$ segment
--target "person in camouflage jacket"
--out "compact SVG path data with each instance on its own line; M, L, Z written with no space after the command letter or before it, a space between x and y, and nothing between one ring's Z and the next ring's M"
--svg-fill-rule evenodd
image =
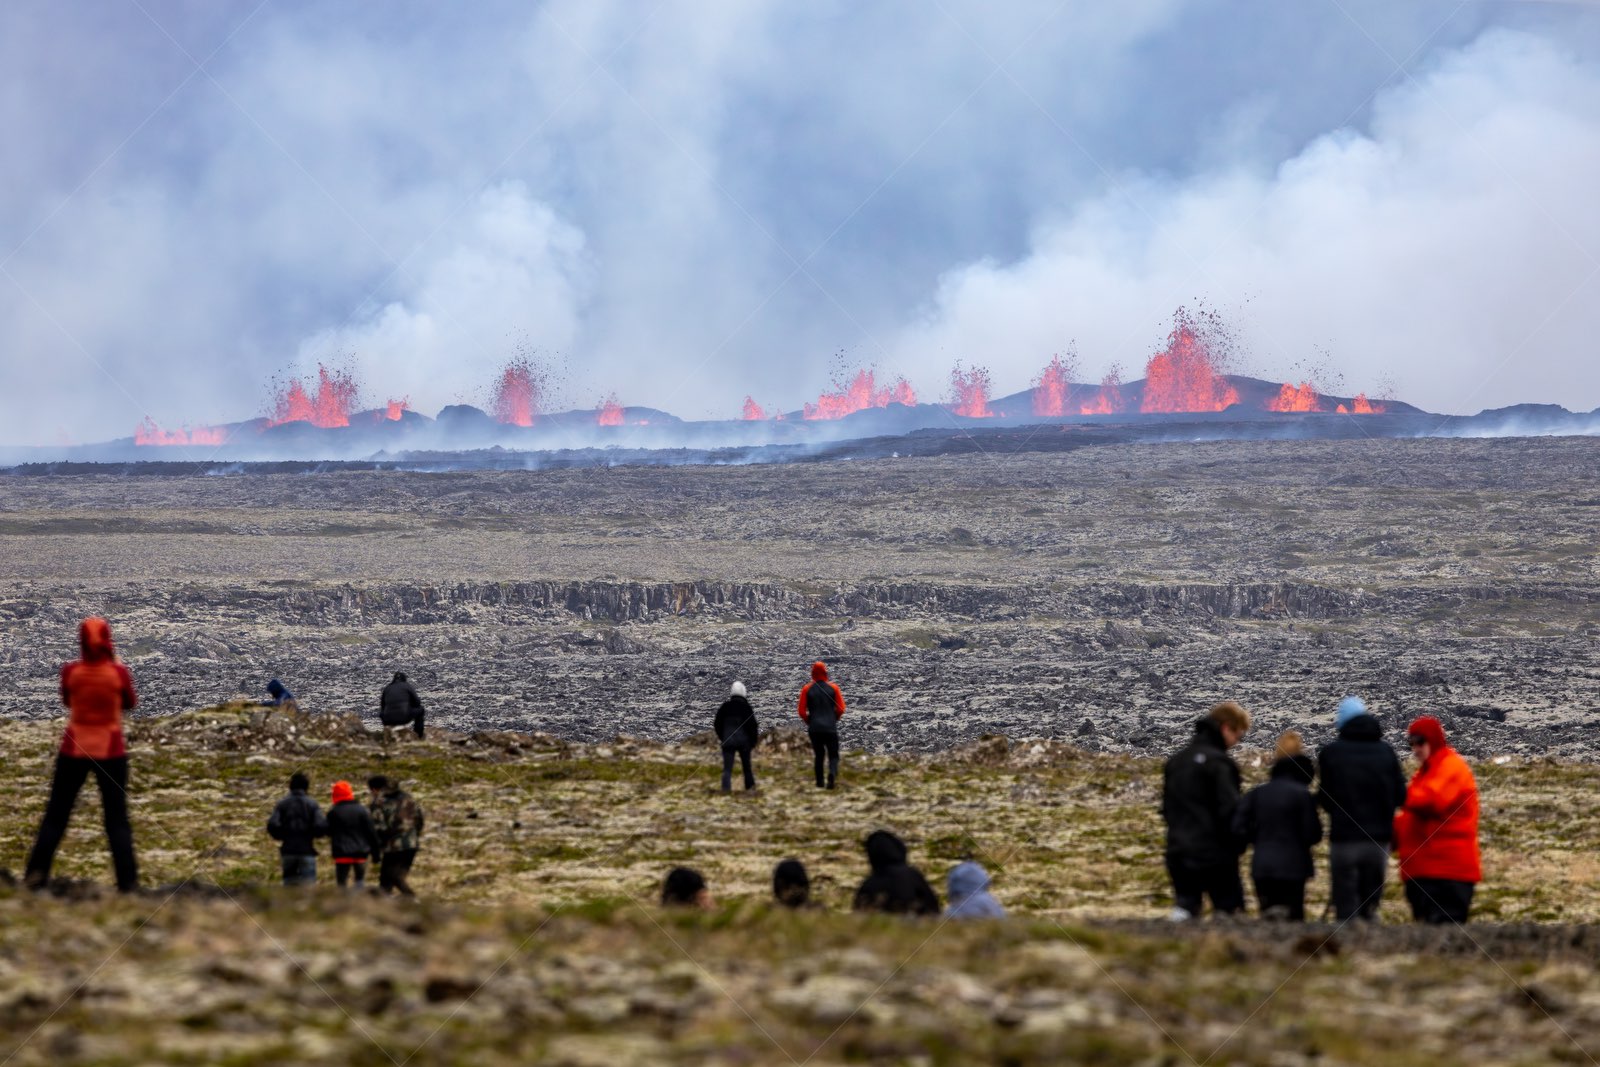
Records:
M400 783L379 775L367 780L372 794L371 811L380 849L379 886L385 894L397 891L404 895L414 895L408 877L419 847L424 825L424 815L421 807L412 796L400 787Z

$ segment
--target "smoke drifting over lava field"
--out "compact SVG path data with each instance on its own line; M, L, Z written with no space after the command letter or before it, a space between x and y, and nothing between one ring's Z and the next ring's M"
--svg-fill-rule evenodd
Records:
M1053 737L1108 751L1163 751L1213 699L1237 696L1261 718L1260 738L1292 725L1322 737L1333 702L1347 691L1364 695L1392 726L1419 712L1439 713L1464 751L1600 756L1593 647L1600 630L1600 581L1593 530L1600 511L1600 441L1592 439L1358 440L1153 445L1114 440L1054 452L970 449L968 454L766 465L411 473L372 471L206 476L168 465L155 475L1 475L0 677L15 716L56 716L54 665L69 654L76 621L87 611L110 616L144 696L141 714L160 714L261 692L268 677L282 676L309 709L372 711L378 689L395 668L412 675L445 727L519 727L593 741L622 732L672 740L703 730L731 679L746 680L764 722L785 723L810 661L827 659L852 702L846 742L876 750L937 748L986 733Z

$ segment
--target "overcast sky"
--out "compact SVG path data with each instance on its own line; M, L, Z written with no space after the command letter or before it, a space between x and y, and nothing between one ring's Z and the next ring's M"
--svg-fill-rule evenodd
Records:
M1073 347L1086 380L1117 364L1137 378L1180 303L1216 308L1235 332L1241 371L1279 379L1319 366L1328 388L1380 389L1434 410L1462 412L1521 401L1600 407L1600 3L1354 0L809 0L569 0L465 4L11 0L0 7L0 442L53 444L125 436L145 414L165 425L243 419L266 409L270 378L334 359L357 369L370 403L404 395L425 413L457 400L484 404L495 369L522 350L549 360L566 404L591 406L607 393L693 418L736 416L744 395L788 409L817 394L841 360L908 377L925 400L940 398L955 360L989 367L997 395L1024 388L1052 354Z

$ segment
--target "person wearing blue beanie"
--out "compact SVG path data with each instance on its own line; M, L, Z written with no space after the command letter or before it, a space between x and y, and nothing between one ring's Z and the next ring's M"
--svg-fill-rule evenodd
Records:
M1341 730L1352 720L1359 716L1368 714L1368 708L1364 701L1359 697L1351 695L1343 698L1337 706L1335 718L1336 729Z

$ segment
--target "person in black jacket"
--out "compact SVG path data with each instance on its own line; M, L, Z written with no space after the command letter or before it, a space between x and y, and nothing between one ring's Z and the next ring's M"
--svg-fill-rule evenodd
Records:
M269 835L280 842L282 881L285 886L310 885L316 883L316 856L315 839L329 835L328 822L315 801L308 796L309 779L303 772L294 772L289 782L290 793L279 801L268 821L267 828Z
M860 885L854 899L853 911L878 911L892 914L937 915L941 912L940 900L921 872L907 863L907 849L902 840L889 831L877 830L868 836L864 845L871 867L871 873Z
M345 887L353 876L354 884L358 889L364 886L367 863L379 846L376 829L369 810L355 798L353 788L348 781L341 780L334 783L331 790L331 805L327 816L331 853L334 861L337 885Z
M1298 732L1288 731L1279 738L1269 781L1246 792L1235 811L1232 826L1236 839L1254 846L1251 871L1261 917L1301 922L1305 919L1305 885L1314 872L1311 848L1322 840L1323 830L1310 787L1316 776L1316 763L1303 752L1303 742Z
M380 698L380 718L385 727L399 727L410 723L417 738L424 737L425 711L419 694L403 672L395 672L392 680L382 691Z
M721 746L723 764L721 786L723 793L730 792L734 759L737 755L742 767L745 790L754 790L756 785L752 770L751 753L759 738L758 726L753 708L747 698L746 688L742 682L736 681L732 684L730 697L719 707L714 720L713 728Z
M1235 702L1227 701L1213 706L1206 716L1195 723L1192 742L1168 759L1165 766L1161 813L1167 827L1166 865L1173 884L1175 906L1169 918L1180 922L1199 915L1204 898L1209 895L1214 912L1231 915L1244 907L1243 888L1238 869L1239 846L1232 832L1232 819L1240 798L1241 777L1237 766L1227 753L1250 729L1250 715Z
M1316 800L1329 815L1330 892L1336 918L1341 921L1355 917L1376 922L1384 890L1395 815L1406 797L1406 782L1397 755L1383 739L1381 726L1359 697L1346 696L1336 710L1337 738L1319 751L1320 788Z

